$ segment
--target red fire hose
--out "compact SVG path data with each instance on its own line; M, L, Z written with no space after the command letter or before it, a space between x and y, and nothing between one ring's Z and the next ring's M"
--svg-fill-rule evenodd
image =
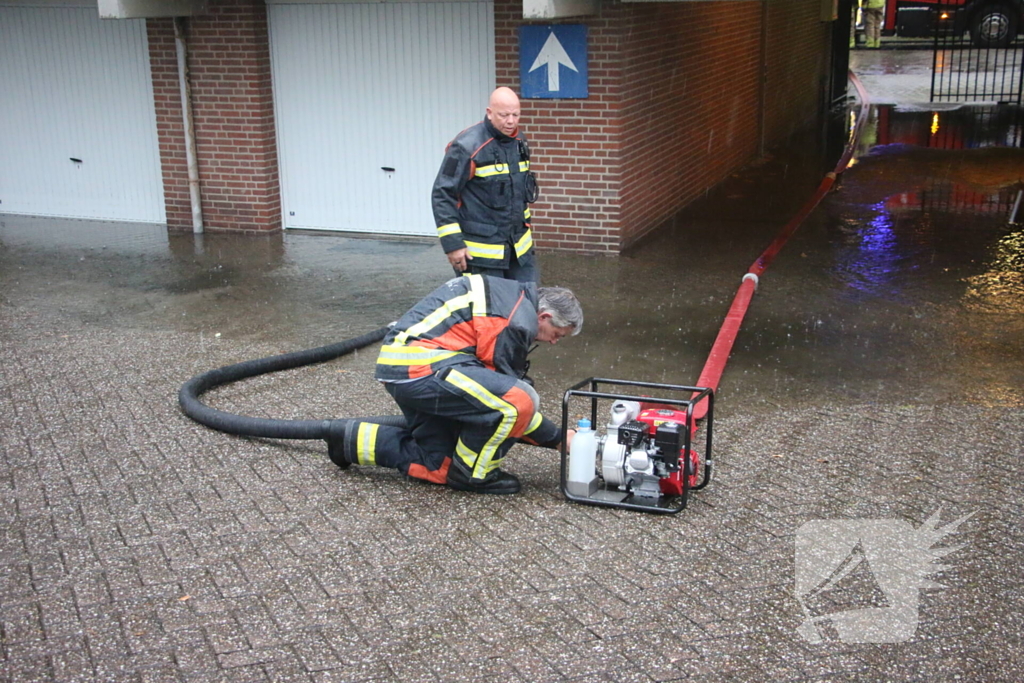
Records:
M827 174L814 193L795 216L785 225L765 251L755 260L744 276L710 352L696 386L712 388L716 393L726 364L761 275L773 261L784 245L832 187L839 174L846 170L852 156L858 136L870 104L868 96L857 76L851 70L848 77L856 89L861 103L859 114L843 154L833 171ZM702 401L694 410L694 419L701 419L707 414L707 401Z

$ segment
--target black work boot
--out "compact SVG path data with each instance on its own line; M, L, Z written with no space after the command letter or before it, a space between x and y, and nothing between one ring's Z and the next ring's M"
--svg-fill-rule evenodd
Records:
M472 479L456 467L451 467L448 473L447 486L457 490L485 494L515 494L521 490L520 482L516 476L498 469L493 470L484 479Z
M341 469L346 469L356 462L353 448L345 442L349 431L354 433L353 424L357 421L336 419L330 421L327 440L329 458Z

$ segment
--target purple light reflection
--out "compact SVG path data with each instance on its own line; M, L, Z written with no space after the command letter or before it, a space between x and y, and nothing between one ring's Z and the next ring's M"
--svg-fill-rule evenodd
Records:
M894 285L899 270L902 257L897 251L898 247L895 231L895 219L886 207L884 200L871 206L876 215L868 222L862 224L855 232L856 239L846 251L845 268L847 284L855 290L877 296L882 294L888 298L899 297Z

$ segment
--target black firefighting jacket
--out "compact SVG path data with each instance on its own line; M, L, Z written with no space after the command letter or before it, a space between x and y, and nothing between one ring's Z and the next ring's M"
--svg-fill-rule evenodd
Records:
M512 139L498 131L488 120L484 120L459 134L449 145L433 187L432 204L438 234L445 254L466 247L476 266L507 270L513 249L520 264L531 266L534 257L529 204L536 200L537 190L535 177L530 170L529 147L522 133Z
M377 363L375 377L382 382L405 381L425 377L451 367L463 365L482 365L494 371L521 379L526 373L528 352L538 333L537 290L534 284L475 274L453 278L424 298L397 321L385 338ZM560 427L537 411L522 438L526 441L553 449L560 441ZM488 396L477 397L486 404Z
M521 379L526 371L527 354L538 332L537 307L537 291L535 285L481 275L471 275L452 279L427 296L399 319L385 338L376 369L376 379L383 381L399 381L422 377L454 365L475 364Z

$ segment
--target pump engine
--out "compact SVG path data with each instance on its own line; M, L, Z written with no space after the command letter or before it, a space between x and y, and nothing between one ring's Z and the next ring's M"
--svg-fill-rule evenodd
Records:
M603 434L598 434L587 419L580 419L577 432L567 456L567 467L563 467L563 491L570 500L653 511L677 512L685 507L688 491L703 488L710 480L710 420L706 428L706 458L702 479L697 478L701 468L701 458L690 442L694 430L692 405L702 398L710 399L711 389L678 387L702 392L699 399L671 401L681 404L684 410L662 404L652 405L610 394L602 393L594 397L596 413L596 398L614 398ZM566 393L566 403L571 396L596 394L573 389ZM615 380L587 380L591 382L619 382Z
M682 465L684 456L683 435L686 414L678 410L660 409L639 410L640 405L618 400L613 406L606 434L599 440L600 474L606 483L639 496L682 495ZM690 487L696 487L699 462L697 451L690 449ZM617 420L636 414L632 418L619 424Z

